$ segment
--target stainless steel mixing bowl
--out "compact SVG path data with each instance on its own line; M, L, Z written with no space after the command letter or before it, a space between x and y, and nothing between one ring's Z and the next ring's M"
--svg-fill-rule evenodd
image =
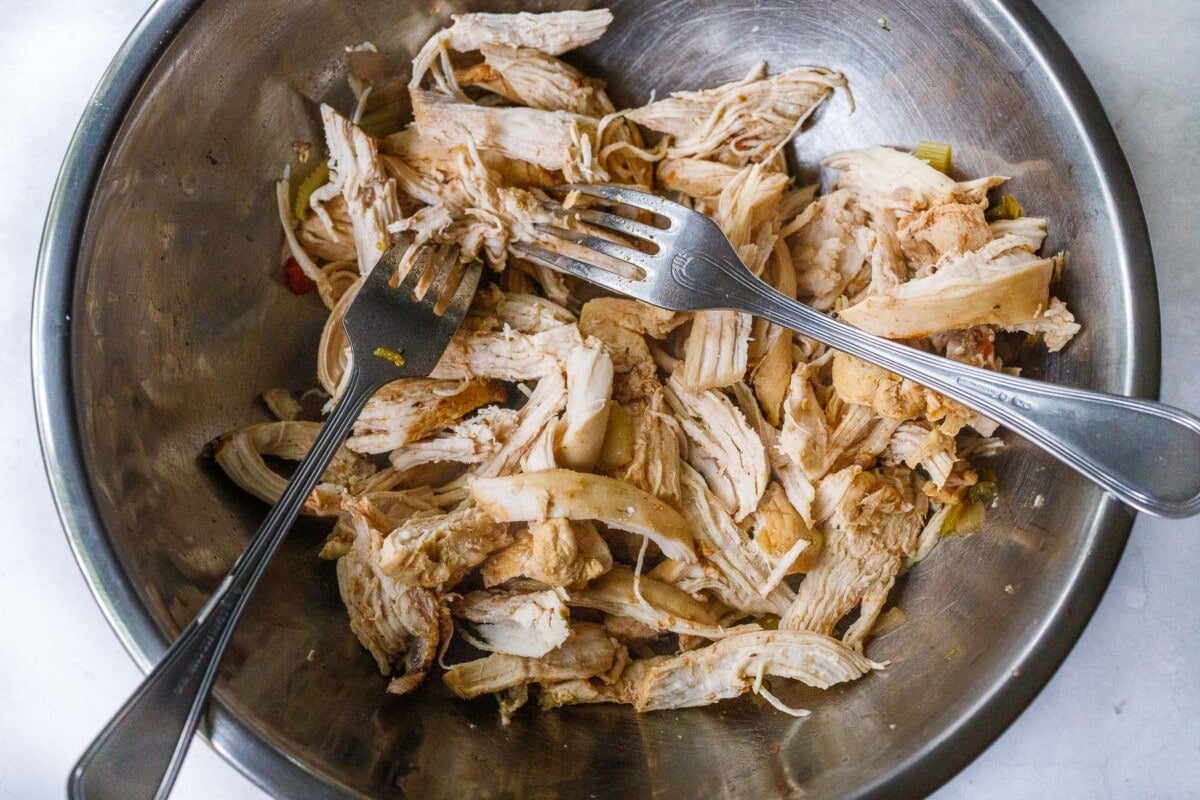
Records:
M348 106L342 46L370 39L400 65L455 10L562 7L569 3L378 0L161 0L140 24L108 71L70 149L47 223L36 298L34 368L40 428L51 481L81 567L120 638L145 667L203 603L264 513L199 456L213 435L265 417L253 398L265 388L314 384L314 352L323 314L313 298L289 295L278 275L279 231L270 190L297 140L317 140L317 100ZM908 624L868 645L872 657L892 662L886 671L827 693L792 690L783 699L815 710L799 721L748 701L638 716L626 708L586 707L519 715L510 728L499 727L493 702L450 699L435 678L412 697L389 697L372 662L350 634L330 566L315 559L322 526L303 524L280 553L234 640L204 732L227 758L276 797L655 797L900 796L933 789L980 752L1025 706L1061 661L1097 604L1124 544L1132 517L1084 481L1017 441L1001 461L1003 495L981 534L946 541L897 588ZM828 65L847 72L859 109L837 97L796 148L801 165L839 148L931 138L954 143L957 166L966 174L1005 173L1028 210L1052 218L1049 247L1072 253L1063 291L1085 325L1075 344L1029 371L1071 384L1150 397L1157 391L1159 344L1154 274L1144 221L1127 166L1094 94L1064 45L1037 12L1021 0L725 0L614 0L615 24L606 38L571 58L609 79L618 103L642 102L655 90L698 88L740 77L761 57L777 70L802 63Z

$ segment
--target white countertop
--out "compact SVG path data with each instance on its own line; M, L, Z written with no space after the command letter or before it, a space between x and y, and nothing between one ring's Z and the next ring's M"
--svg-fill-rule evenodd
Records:
M0 141L4 171L0 187L0 342L0 373L6 382L0 400L0 502L5 518L0 565L0 800L42 800L64 796L66 774L83 746L140 680L138 672L109 629L76 568L53 508L36 441L29 377L29 308L38 239L53 180L71 133L100 74L143 9L145 0L0 0ZM1200 795L1200 683L1195 674L1200 648L1200 597L1195 590L1200 522L1140 518L1107 595L1076 648L1039 697L999 741L936 796L940 798L1180 798ZM1072 47L1102 99L1132 166L1150 223L1163 305L1163 400L1200 413L1200 377L1194 331L1200 328L1200 125L1200 4L1194 0L1040 0L1039 4ZM261 800L265 796L202 744L192 749L173 797L179 800Z

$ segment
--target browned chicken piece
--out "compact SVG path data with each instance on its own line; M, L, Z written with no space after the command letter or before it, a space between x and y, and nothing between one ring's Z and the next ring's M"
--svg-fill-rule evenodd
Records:
M413 489L369 491L354 497L343 498L341 511L337 522L320 553L321 558L331 560L339 558L347 553L357 536L356 522L360 522L380 532L393 530L417 514L437 513L450 505L456 505L459 500L450 500L447 495L436 493L429 485Z
M709 490L702 476L688 465L684 465L682 470L681 493L681 509L691 523L700 553L717 568L721 576L733 589L734 596L760 596L772 609L789 603L793 593L787 586L777 581L771 586L772 564L759 546L736 526L731 516L722 509Z
M1064 348L1075 335L1081 330L1081 326L1076 322L1074 316L1060 299L1051 297L1047 308L1031 320L1019 324L1002 326L1005 331L1018 331L1030 334L1040 334L1049 352L1056 352Z
M783 710L788 710L761 687L765 676L773 676L795 680L820 689L858 678L873 669L882 669L883 665L870 661L854 650L825 635L804 631L777 630L748 632L722 639L708 646L659 661L645 671L635 688L635 706L638 711L645 711L702 706L751 691L761 694ZM796 716L809 713L796 711Z
M482 151L492 151L506 158L530 162L545 169L568 171L583 155L582 146L586 140L589 152L597 134L596 120L592 117L561 111L544 111L532 108L486 106L460 101L429 91L415 89L411 91L415 124L426 135L452 148L472 144Z
M552 587L578 588L612 568L614 561L607 545L591 521L579 520L553 519L529 524L527 529L518 532L512 545L493 553L483 565L481 575L485 586L493 587L519 577L524 577Z
M401 673L389 683L388 692L403 694L412 690L422 681L435 659L439 643L449 637L450 620L436 593L389 576L378 566L382 535L363 518L353 525L353 539L347 553L337 560L337 575L340 594L348 612L351 630L376 661L382 673L387 676L395 669Z
M838 352L833 360L833 386L836 393L845 403L869 406L880 416L886 419L902 421L923 419L938 424L946 434L955 435L968 423L985 435L990 435L995 428L969 409L922 386L855 357Z
M825 165L839 171L834 187L848 189L860 196L873 196L888 202L895 211L901 214L919 211L938 205L954 202L982 204L986 199L986 191L1009 179L1001 176L991 176L960 184L911 154L886 147L874 146L835 154L823 160Z
M782 425L782 407L794 368L793 349L794 334L791 330L756 317L752 326L753 339L749 351L751 371L749 380L761 410L767 421L774 427ZM767 282L787 297L795 298L797 289L796 274L790 251L785 242L777 240L763 277Z
M461 698L469 699L490 693L500 692L520 684L537 683L550 683L603 676L614 681L620 674L612 675L614 668L622 669L628 658L623 646L607 635L602 626L590 623L578 623L571 626L570 634L562 645L539 658L532 658L496 653L480 659L454 665L442 676L448 688Z
M628 416L633 421L633 436L632 457L619 476L625 481L671 504L677 504L680 496L680 469L682 462L681 454L686 446L683 432L679 422L667 409L663 388L657 384L645 401L636 401L630 404Z
M678 511L657 498L623 481L602 476L557 469L496 478L476 478L470 482L471 495L480 508L498 522L539 521L555 518L599 521L610 527L647 537L668 557L683 561L692 561L696 559L689 526Z
M514 103L546 111L564 111L585 116L600 118L615 111L605 92L603 82L587 77L573 66L539 50L486 43L479 46L485 62L455 71L456 82L461 86L472 86L488 90Z
M580 679L542 685L539 697L540 709L547 710L568 705L600 703L610 703L633 704L636 699L636 689L639 682L652 667L670 658L669 656L655 656L632 660L625 667L618 679L609 683L601 680Z
M666 158L658 163L657 174L660 187L665 190L679 192L685 195L702 200L711 207L715 207L717 199L729 183L738 175L740 170L736 167L716 161L693 157Z
M310 204L332 235L332 222L321 204L339 195L344 198L353 233L360 273L367 274L392 241L387 227L401 216L396 182L388 177L381 161L375 140L327 105L321 105L321 114L330 155L330 181L312 193Z
M895 468L889 471L863 471L851 466L851 476L844 492L833 504L825 532L825 545L817 563L801 583L794 603L780 621L779 629L812 631L828 635L842 618L856 607L860 608L859 616L842 639L848 646L859 647L881 611L905 558L913 553L928 510L928 498L914 490L915 477L910 471Z
M701 91L672 93L671 97L627 112L628 118L648 128L671 136L675 139L667 157L707 157L736 166L760 160L795 133L802 122L839 86L844 87L846 82L840 74L817 68L798 68L765 78L765 64L759 63L744 80Z
M966 490L977 482L978 476L958 454L956 440L943 432L918 423L905 422L894 434L884 454L884 462L894 465L902 463L913 469L920 467L930 478L929 484L922 490L932 498L942 502L955 503L960 501Z
M930 208L907 217L900 224L897 233L900 244L909 263L918 273L918 278L929 271L944 255L958 255L980 249L994 237L981 208L978 204L947 203Z
M610 635L628 647L641 649L655 640L662 638L664 634L646 624L628 617L606 614L603 623L606 630Z
M747 521L749 530L754 540L773 564L772 577L780 579L786 575L806 573L814 566L823 544L823 538L820 532L810 527L788 499L785 491L779 482L772 481L754 513Z
M596 609L611 615L621 616L636 620L659 632L671 632L695 635L710 639L727 635L705 605L688 594L672 585L645 575L636 575L628 566L616 565L605 574L591 581L584 587L570 592L567 602L569 606Z
M519 415L517 411L496 406L489 406L481 409L472 417L446 429L434 437L420 440L398 447L392 451L390 458L393 468L401 472L426 464L444 462L476 464L495 456L518 427Z
M289 421L257 424L219 437L212 445L214 458L228 476L244 490L270 504L278 502L289 480L275 471L264 461L263 455L299 462L307 453L322 425L316 422ZM370 461L342 446L337 450L321 481L305 503L304 513L320 516L331 516L339 514L342 497L359 489L377 471Z
M1059 257L1039 259L1027 251L1025 240L1015 236L1006 236L970 253L948 255L937 265L933 274L904 283L884 294L870 295L839 313L843 320L870 333L890 338L916 338L942 331L988 324L1017 325L1031 321L1048 307L1050 283L1059 265Z
M565 364L567 387L566 404L555 450L558 463L567 468L582 471L591 471L600 455L608 423L614 374L613 363L606 351L597 342L595 346L581 346L571 353Z
M739 523L755 510L768 482L769 468L763 443L742 414L724 394L718 390L690 391L673 375L665 386L665 397L681 424L688 441L688 462L703 475L716 499Z
M485 405L503 401L508 393L500 382L486 379L444 380L425 378L406 378L388 384L369 400L355 423L346 445L349 449L366 454L385 453L425 438L437 431L455 423L471 412Z
M450 608L452 614L473 624L469 640L474 646L487 651L533 658L539 658L564 643L569 635L568 612L565 593L560 589L527 593L517 593L499 590L484 590L471 592L451 601Z
M613 19L607 8L588 11L567 11L536 14L524 12L519 14L473 13L452 15L453 24L430 38L414 59L410 87L417 87L430 69L436 67L447 51L466 52L478 50L488 44L534 49L552 55L558 55L594 41L602 36Z
M443 514L430 514L413 517L385 536L380 553L380 566L388 574L408 582L431 588L445 588L454 586L494 551L511 544L512 538L507 525L497 522L478 506L465 506Z
M566 404L566 382L561 369L556 369L540 380L526 402L518 412L517 426L497 451L479 464L474 470L474 474L481 477L492 477L513 472L548 429L551 433L557 426L558 416Z
M754 164L740 171L725 187L718 199L715 219L749 269L757 275L761 273L774 246L779 227L778 206L788 182L787 174L764 164ZM750 315L732 311L703 311L693 314L693 323L686 346L680 380L688 389L699 390L724 387L743 379L748 367L748 344L752 323Z

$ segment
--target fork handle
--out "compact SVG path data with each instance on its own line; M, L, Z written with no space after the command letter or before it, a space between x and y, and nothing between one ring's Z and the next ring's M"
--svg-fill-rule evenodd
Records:
M84 753L71 772L68 795L74 800L164 800L170 792L201 716L231 634L264 570L353 424L360 410L379 385L355 371L343 396L333 410L275 506L271 510L246 549L204 607Z
M1021 378L951 361L866 333L816 311L756 280L746 298L737 303L738 310L756 315L929 387L1004 425L1034 443L1136 509L1165 517L1185 517L1200 511L1200 419L1181 410L1156 402L1089 391Z

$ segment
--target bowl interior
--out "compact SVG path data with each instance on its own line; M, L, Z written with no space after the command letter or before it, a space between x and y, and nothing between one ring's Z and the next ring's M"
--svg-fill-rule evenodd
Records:
M798 721L745 699L708 708L637 716L626 708L584 707L521 715L501 728L492 701L457 702L433 678L414 696L394 698L347 626L331 566L315 559L326 526L302 522L269 570L223 664L219 701L207 727L220 749L276 794L400 797L836 796L865 791L925 756L926 773L892 785L918 787L943 779L1002 729L1058 661L1054 656L1026 674L1015 674L1035 647L1062 655L1079 625L1056 644L1044 628L1063 614L1082 580L1106 580L1106 568L1084 569L1098 548L1116 554L1126 530L1095 489L1047 457L1016 441L997 463L1003 494L981 534L946 541L896 588L907 624L867 645L869 655L892 665L869 679L825 693L794 689L782 697L815 713ZM518 4L347 0L313 2L209 0L199 7L155 66L126 116L97 184L79 254L72 320L75 400L90 484L122 571L164 636L174 635L199 609L265 513L199 455L214 435L267 417L255 399L265 388L315 386L315 349L324 314L316 298L291 296L279 278L280 234L271 191L298 140L320 141L316 103L350 108L342 47L370 39L404 72L414 50L456 10L517 10ZM809 176L827 153L855 146L934 139L954 143L956 167L966 175L1005 173L1028 211L1051 218L1049 248L1071 251L1061 292L1083 320L1084 331L1065 353L1030 366L1030 373L1111 392L1129 389L1135 285L1111 211L1107 176L1061 89L1003 6L989 2L784 0L613 0L615 22L606 38L569 58L607 81L618 105L644 102L653 92L700 88L739 78L760 58L776 70L808 63L845 71L858 109L839 94L797 142L795 160ZM161 653L161 642L146 636L133 644L145 659ZM544 11L573 4L526 1L519 8Z

